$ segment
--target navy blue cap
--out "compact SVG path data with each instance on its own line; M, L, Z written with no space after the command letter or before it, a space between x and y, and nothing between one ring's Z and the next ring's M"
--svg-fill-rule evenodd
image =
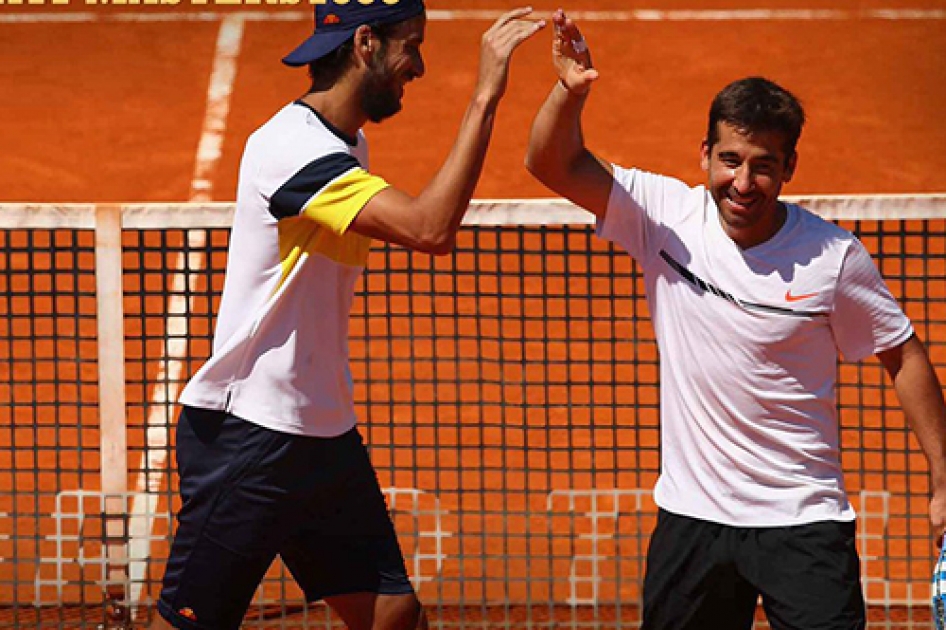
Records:
M282 60L288 66L304 66L330 53L347 41L362 24L387 24L400 22L414 17L424 12L425 8L422 0L375 0L365 3L365 0L325 0L324 4L316 4L315 9L315 22L314 33Z

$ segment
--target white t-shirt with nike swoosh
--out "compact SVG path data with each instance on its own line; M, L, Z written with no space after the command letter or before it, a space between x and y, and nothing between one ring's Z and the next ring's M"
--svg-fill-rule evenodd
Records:
M656 504L670 512L734 526L786 526L827 520L850 521L855 515L845 492L839 453L839 429L835 393L838 357L856 361L906 342L913 333L912 325L892 296L864 247L852 234L798 206L789 203L786 223L769 241L743 251L723 231L714 200L704 186L690 187L676 179L615 166L614 183L605 217L597 226L599 235L625 248L639 263L645 276L648 302L660 352L662 463L655 491Z

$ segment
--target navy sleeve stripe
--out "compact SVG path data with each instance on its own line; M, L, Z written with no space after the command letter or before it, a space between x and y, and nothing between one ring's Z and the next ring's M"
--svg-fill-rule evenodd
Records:
M346 153L333 153L315 160L309 163L290 178L273 194L270 200L270 212L275 218L280 219L298 216L307 202L330 182L353 168L361 166L354 157Z

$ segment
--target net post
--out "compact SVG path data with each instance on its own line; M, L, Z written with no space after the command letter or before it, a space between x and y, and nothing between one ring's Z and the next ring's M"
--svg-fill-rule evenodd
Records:
M122 208L117 205L98 205L95 212L95 270L96 284L101 473L105 564L104 587L106 628L127 628L130 616L127 604L126 584L128 579L127 544L127 428L125 382L122 241Z

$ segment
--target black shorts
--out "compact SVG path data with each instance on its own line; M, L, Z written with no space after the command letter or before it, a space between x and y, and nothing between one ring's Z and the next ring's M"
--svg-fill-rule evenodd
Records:
M644 589L643 630L750 630L759 595L772 630L851 630L864 628L866 624L865 605L861 589L854 523L829 521L797 526L753 528L732 527L677 515L660 509L648 552Z
M361 592L404 594L413 592L386 504L359 432L355 429L337 438L318 438L292 435L269 430L225 413L184 407L177 429L177 455L182 505L158 603L159 613L175 626L192 630L238 628L257 588L278 553L310 602L333 595Z

